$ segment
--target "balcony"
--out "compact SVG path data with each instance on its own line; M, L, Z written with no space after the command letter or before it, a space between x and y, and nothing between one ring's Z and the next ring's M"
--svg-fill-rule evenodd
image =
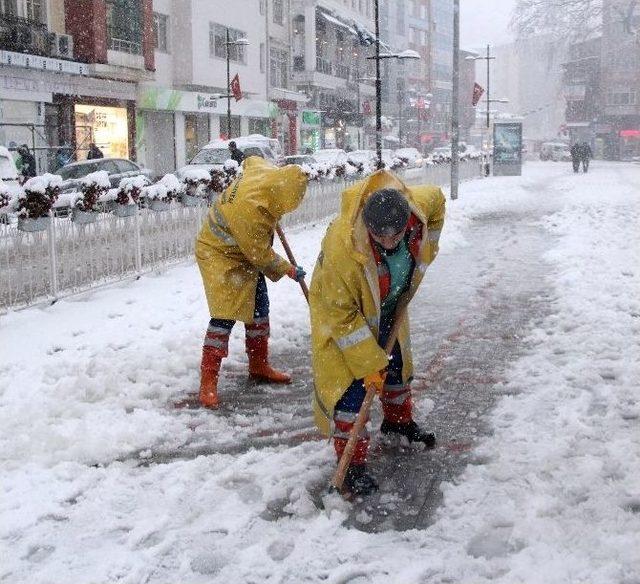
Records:
M4 14L0 16L0 50L4 50L47 57L51 55L50 44L50 36L46 25L20 17Z
M107 31L108 41L108 49L115 51L125 53L132 55L142 55L142 45L141 40L133 39L134 35L130 29L121 29L114 27L108 27Z

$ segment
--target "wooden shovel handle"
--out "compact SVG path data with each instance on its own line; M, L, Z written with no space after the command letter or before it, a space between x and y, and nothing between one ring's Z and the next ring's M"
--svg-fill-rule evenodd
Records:
M276 231L279 237L284 249L288 259L290 263L296 266L298 265L293 255L293 253L288 243L284 233L279 223L276 223ZM302 279L298 281L305 297L308 303L309 301L309 291L306 283L303 277Z
M332 481L332 485L341 493L345 476L349 465L353 456L359 434L367 422L369 411L376 393L375 386L366 387L366 394L357 416L356 420L350 432L348 441L339 462ZM387 355L391 353L396 342L401 324L407 309L407 301L400 301L394 317L394 322L384 349Z

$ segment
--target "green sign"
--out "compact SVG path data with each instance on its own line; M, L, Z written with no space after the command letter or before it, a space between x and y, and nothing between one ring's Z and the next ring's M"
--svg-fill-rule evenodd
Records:
M302 116L302 123L309 125L320 125L321 121L321 116L320 112L314 111L303 111Z

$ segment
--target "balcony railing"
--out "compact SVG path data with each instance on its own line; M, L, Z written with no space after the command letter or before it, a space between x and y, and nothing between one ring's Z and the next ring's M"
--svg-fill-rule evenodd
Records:
M136 55L142 55L142 43L139 41L127 39L122 37L131 36L129 31L112 27L108 27L107 31L108 35L108 48L115 51Z
M42 56L50 56L51 52L50 43L50 36L46 25L27 19L10 15L0 14L0 49L5 50Z

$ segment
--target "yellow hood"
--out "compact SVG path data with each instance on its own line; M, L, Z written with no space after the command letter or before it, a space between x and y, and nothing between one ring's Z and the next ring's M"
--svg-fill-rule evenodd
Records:
M243 177L232 184L229 189L236 189L238 200L251 201L254 206L263 209L278 221L285 214L293 211L299 206L304 196L307 184L307 177L299 166L289 165L281 168L277 167L260 157L252 156L243 161Z

